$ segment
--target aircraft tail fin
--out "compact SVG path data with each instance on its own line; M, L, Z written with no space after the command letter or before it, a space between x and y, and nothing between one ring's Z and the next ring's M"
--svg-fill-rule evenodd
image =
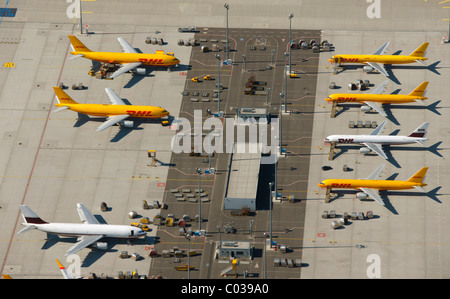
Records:
M424 179L428 169L428 167L424 167L421 169L413 175L408 179L408 182L421 183Z
M429 123L427 122L425 122L422 124L411 133L408 137L424 138L426 136L427 132L427 127L428 129Z
M59 87L53 87L54 90L59 104L79 104L75 101L68 95Z
M68 36L72 46L75 52L93 52L83 44L77 37L73 35L70 35Z
M425 81L422 83L412 91L409 95L411 96L415 96L420 97L424 96L425 92L429 82L427 81Z
M62 274L65 279L74 279L73 275L62 265L58 259L56 259L56 261L60 269Z
M48 222L46 222L39 217L35 212L31 210L28 206L24 205L20 205L19 207L22 213L23 218L26 224L32 224L30 225L39 224L45 224ZM30 228L22 230L23 232L29 229Z
M430 43L426 42L421 45L415 50L410 54L410 56L415 57L424 57L428 46L429 44Z

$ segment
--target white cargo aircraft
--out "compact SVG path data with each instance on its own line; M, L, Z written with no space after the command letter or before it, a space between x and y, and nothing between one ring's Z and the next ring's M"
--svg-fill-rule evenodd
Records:
M360 153L367 154L371 150L387 160L388 159L382 148L383 145L400 145L405 144L418 143L425 147L425 143L428 139L425 137L429 123L425 122L421 125L408 136L392 136L380 135L387 121L385 120L368 135L330 135L324 139L325 144L334 142L337 144L361 144L365 146L360 149Z
M21 234L32 229L36 229L47 233L59 235L67 237L78 237L77 243L66 252L66 256L73 254L88 246L93 246L100 249L106 249L108 244L101 242L96 242L103 238L117 238L136 239L145 236L147 233L140 228L127 225L116 225L100 224L96 218L91 213L83 204L77 202L77 210L83 224L59 223L48 223L43 220L26 205L19 205L25 223L21 223L26 227L17 233Z

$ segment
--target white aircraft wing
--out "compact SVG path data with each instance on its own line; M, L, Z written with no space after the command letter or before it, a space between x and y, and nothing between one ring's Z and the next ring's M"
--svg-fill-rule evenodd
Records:
M127 114L123 114L125 115L118 115L111 117L108 118L108 120L98 127L96 131L99 132L104 130L115 124L120 122L124 120L130 116Z
M377 190L372 189L368 188L358 188L365 193L371 198L378 202L379 204L384 205L385 205L379 194Z
M385 69L384 70L384 66L378 63L372 62L365 62L369 65L387 77L389 77L389 75Z
M386 120L384 121L373 130L369 135L380 135L382 132L387 122Z
M372 54L375 55L384 55L385 51L386 52L388 45L389 47L390 42L386 42L385 44Z
M133 69L141 65L143 63L139 62L132 62L134 63L130 63L124 64L109 77L111 79L112 79L121 75L122 74L132 70Z
M373 109L377 111L380 114L386 117L387 117L387 114L381 106L374 102L365 101L364 103L369 106Z
M373 143L363 143L363 145L364 145L382 157L387 160L388 159L381 146L381 145Z
M389 81L387 80L385 80L385 81L375 88L371 93L372 94L381 94L383 93L385 88Z
M81 203L77 203L77 209L79 216L81 220L84 224L100 224L98 221L86 207Z
M89 236L83 236L79 238L77 243L68 250L65 255L66 256L77 253L79 251L83 249L102 238L103 238L103 235L91 235Z
M121 37L118 37L118 40L122 48L125 53L138 53L126 40Z
M381 164L378 168L373 171L367 178L364 179L368 180L377 180L379 178L380 174L384 167L384 164Z
M122 99L110 88L105 88L105 90L111 103L111 104L116 105L126 105Z

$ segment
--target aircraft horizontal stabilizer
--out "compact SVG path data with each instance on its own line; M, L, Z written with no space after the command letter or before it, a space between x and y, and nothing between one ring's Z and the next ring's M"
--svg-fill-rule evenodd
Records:
M419 99L415 99L415 102L420 103L420 104L425 106L425 102L423 100Z
M414 186L414 188L424 193L426 193L426 191L423 187L419 186L415 185L417 186Z
M62 106L64 107L59 107L52 110L53 113L59 112L65 110L69 108L68 106Z
M417 59L419 60L414 60L417 62L422 64L426 66L427 65L423 60Z
M76 54L78 55L74 55L69 58L69 60L73 60L77 58L84 57L84 54Z
M423 146L426 146L425 141L421 140L416 140L416 142Z
M21 234L26 232L35 228L33 225L29 225L27 226L18 232L17 234Z

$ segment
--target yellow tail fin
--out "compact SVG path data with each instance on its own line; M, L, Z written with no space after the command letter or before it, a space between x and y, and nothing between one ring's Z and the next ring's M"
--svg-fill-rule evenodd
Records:
M93 52L83 44L78 38L73 35L70 35L68 36L73 47L75 52Z
M54 90L57 98L58 99L58 103L63 104L79 104L75 101L68 95L59 87L53 87Z
M425 81L422 83L412 91L409 95L412 96L422 97L423 96L425 92L429 82L427 81Z
M422 183L423 180L425 176L428 169L428 167L424 167L421 169L413 175L408 179L408 182Z
M424 57L425 55L425 53L429 44L428 42L425 42L410 54L410 56L417 57Z

